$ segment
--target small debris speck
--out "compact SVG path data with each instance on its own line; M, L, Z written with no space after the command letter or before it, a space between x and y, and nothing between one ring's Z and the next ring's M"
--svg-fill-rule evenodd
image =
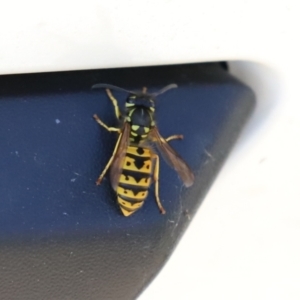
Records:
M266 157L265 157L261 159L260 158L259 164L263 163L266 159Z
M215 161L215 159L212 154L205 149L204 150L204 151L209 158L213 161Z
M62 122L58 119L56 119L55 122L56 124L60 124Z

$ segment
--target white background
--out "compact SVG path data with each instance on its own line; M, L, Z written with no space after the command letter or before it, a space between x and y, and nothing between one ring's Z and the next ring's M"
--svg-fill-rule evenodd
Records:
M29 1L2 2L0 14L0 74L22 73L43 71L72 70L112 67L199 62L226 60L231 62L231 71L251 86L256 92L258 104L254 115L248 124L230 157L169 262L155 280L141 296L139 300L166 299L300 299L300 192L299 171L300 139L299 44L300 12L297 1L232 0L222 1L157 0L147 1L138 0L80 1Z

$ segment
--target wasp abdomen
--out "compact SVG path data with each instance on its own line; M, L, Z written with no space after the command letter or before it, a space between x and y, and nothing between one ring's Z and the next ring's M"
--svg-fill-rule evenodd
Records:
M116 190L118 197L118 203L124 215L128 216L140 208L141 208L148 193L149 186L151 185L152 169L152 164L151 153L149 149L135 146L129 146L127 149L118 186Z

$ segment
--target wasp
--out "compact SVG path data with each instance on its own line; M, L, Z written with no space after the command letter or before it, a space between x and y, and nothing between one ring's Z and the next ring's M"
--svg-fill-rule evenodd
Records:
M157 96L164 93L169 90L177 87L177 84L171 84L152 94L148 93L146 87L139 91L131 91L108 84L95 84L91 88L105 88L106 92L114 107L116 117L120 122L121 126L119 128L107 126L96 114L93 116L97 123L110 132L115 132L119 134L116 144L111 157L96 182L98 186L110 168L110 179L112 187L117 194L117 202L124 216L129 216L142 207L147 196L151 183L155 183L155 196L158 207L161 213L165 215L165 210L162 205L159 196L159 157L153 149L155 147L162 155L168 164L176 170L186 187L190 187L194 181L194 176L190 168L169 144L169 140L182 139L184 135L173 135L167 138L163 138L160 134L156 125L155 118L155 100ZM125 109L125 115L123 118L116 99L110 90L116 90L125 92L129 94L126 100Z

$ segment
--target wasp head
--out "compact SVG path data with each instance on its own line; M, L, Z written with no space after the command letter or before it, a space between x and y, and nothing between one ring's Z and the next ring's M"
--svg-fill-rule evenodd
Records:
M128 110L130 110L133 108L142 108L148 110L154 111L155 110L155 106L154 97L150 95L142 93L140 94L135 93L137 94L130 94L126 100L126 104L125 105Z
M145 131L144 133L149 132L150 129L155 126L154 114L155 108L155 98L159 95L164 93L169 90L177 87L177 84L170 84L162 89L155 93L147 93L147 89L143 87L142 91L137 92L124 89L113 85L100 83L92 86L92 88L101 88L112 89L125 92L129 94L128 98L127 96L125 107L126 107L126 116L125 121L131 124L132 128L138 128ZM134 132L134 135L131 131L132 137L137 144L141 139L143 139L145 134L138 132Z

